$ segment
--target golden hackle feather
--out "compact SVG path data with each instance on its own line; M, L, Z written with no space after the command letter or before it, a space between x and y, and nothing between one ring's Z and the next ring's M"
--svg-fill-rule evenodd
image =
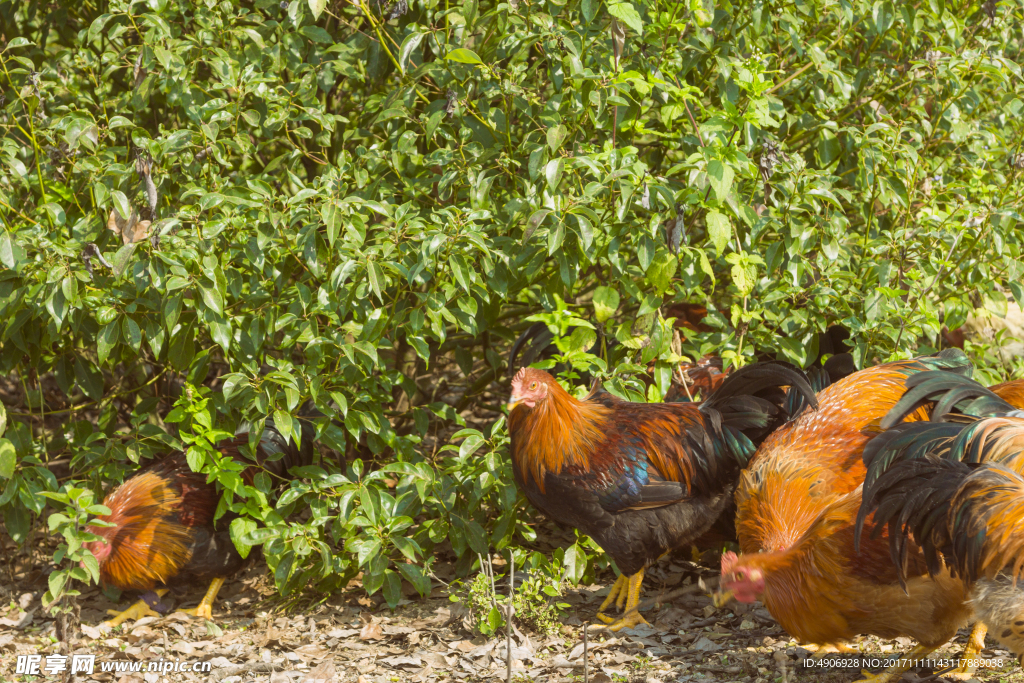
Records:
M604 440L603 425L612 410L588 400L580 401L568 394L555 380L545 373L530 373L529 377L545 384L548 389L548 397L531 409L521 406L515 407L509 415L510 431L519 431L530 435L513 454L517 465L524 474L532 477L539 490L543 493L546 474L550 472L557 475L567 468L589 471L588 455ZM521 382L527 375L525 367L515 378Z
M1018 379L993 386L988 388L994 393L1008 403L1012 405L1019 410L1024 410L1024 379Z
M981 459L986 462L997 462L1016 472L1024 474L1024 418L1002 418L996 417L982 420L971 431L971 452L981 453Z
M125 590L149 590L175 576L189 561L191 537L188 528L177 521L182 500L164 478L153 472L144 472L127 480L105 498L104 505L113 511L111 515L98 518L115 525L111 527L89 527L91 532L106 539L110 545L109 554L101 564L102 580Z
M984 527L984 543L977 566L968 569L976 576L991 579L1005 570L1015 582L1024 568L1024 534L1021 529L1024 522L1024 479L1020 473L993 467L984 472L978 471L966 481L950 502L956 518L969 514ZM955 519L951 519L951 526L955 523Z
M746 553L780 550L791 546L797 542L819 515L822 507L835 496L820 499L819 490L825 478L823 469L819 467L803 467L793 466L759 473L746 470L742 472L736 494L737 510L737 530L743 542L741 550Z

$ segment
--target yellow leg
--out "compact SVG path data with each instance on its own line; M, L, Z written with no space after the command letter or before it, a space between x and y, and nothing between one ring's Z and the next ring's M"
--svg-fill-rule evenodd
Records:
M100 624L99 628L104 630L108 629L112 629L118 626L126 620L137 620L147 616L154 616L159 617L164 616L151 609L147 603L143 600L139 600L127 609L122 612L118 612L114 609L107 612L115 617ZM167 593L167 589L157 589L154 591L160 598Z
M642 583L644 575L644 569L639 571L628 579L628 595L625 605L625 612L620 619L608 625L609 630L616 631L626 628L633 628L641 624L650 625L640 614L638 608L639 606Z
M628 578L624 575L620 574L616 581L611 587L607 596L600 606L598 612L597 617L606 623L612 623L613 619L603 614L606 609L615 601L620 610L628 590Z
M220 589L224 582L224 578L215 578L212 581L208 590L200 603L196 608L180 610L177 611L193 616L205 618L212 621L212 606Z
M873 674L868 671L861 671L863 677L855 683L898 683L906 671L911 668L910 661L916 659L923 658L932 652L935 648L922 645L919 644L901 659L907 663L893 666L877 674Z
M961 658L962 662L960 666L956 669L943 675L945 677L957 680L966 680L974 677L976 666L971 665L971 661L976 662L985 646L985 638L988 630L986 625L981 622L976 622L971 632Z
M839 642L827 643L818 647L813 658L819 659L830 654L859 654L860 650L855 647Z

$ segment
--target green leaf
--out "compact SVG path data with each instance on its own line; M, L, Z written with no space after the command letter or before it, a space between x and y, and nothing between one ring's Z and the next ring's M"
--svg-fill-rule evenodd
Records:
M725 215L717 211L709 211L706 218L709 236L716 249L717 254L721 256L732 235L732 227L729 218Z
M557 190L564 168L564 159L558 158L548 162L545 168L545 176L549 189L553 192Z
M90 552L83 557L81 561L89 575L90 580L95 584L98 584L100 580L100 573L98 559Z
M539 226L551 212L551 209L543 208L535 211L530 217L527 222L527 227L522 240L524 244L529 241L530 238Z
M7 416L6 409L3 403L0 403L0 437L5 433L7 426Z
M448 53L446 57L448 60L460 63L471 64L484 64L476 53L471 50L464 48L458 48Z
M624 2L609 4L608 9L609 13L620 20L635 31L637 34L642 35L643 31L643 23L639 13L631 3Z
M121 326L118 321L114 320L105 326L97 337L97 356L98 360L101 365L105 364L108 358L110 353L119 340Z
M202 297L203 302L218 315L223 315L224 310L224 306L220 291L215 287L206 286L200 283L199 287Z
M317 43L326 44L331 44L335 41L328 32L322 28L318 26L307 25L300 28L299 32L307 38Z
M118 190L111 190L110 194L114 202L115 209L123 220L127 220L131 217L132 211L130 203L124 193Z
M239 554L243 559L247 557L251 551L252 545L246 542L247 537L256 531L257 527L257 523L253 520L247 517L238 517L231 521L229 528L230 537L235 547Z
M412 53L418 48L426 34L421 32L415 32L409 34L403 41L400 49L399 58L399 64L403 73L407 73L409 69L410 61Z
M618 292L613 288L604 286L600 286L595 289L593 300L595 311L595 316L599 322L604 322L611 318L618 309L620 302L620 297Z
M318 20L325 9L327 5L327 0L308 0L308 4L311 12L312 12L314 20Z
M378 264L374 261L370 261L367 266L367 272L369 283L374 293L383 304L383 294L385 283L383 272Z
M17 463L17 457L15 447L11 441L5 438L0 438L0 478L9 479L14 475L15 467Z
M14 246L10 233L5 229L0 235L0 262L9 269L14 270L17 265L17 261L15 257Z
M416 589L420 596L424 597L430 594L432 586L430 579L422 567L415 564L399 563L397 565L399 571L408 582Z
M141 351L142 334L141 329L137 323L131 317L125 317L122 332L126 341L137 354Z
M546 135L547 143L549 149L552 154L556 153L561 146L567 136L567 130L565 126L561 124L559 124L548 128Z
M287 438L294 438L296 433L293 418L287 411L276 409L273 414L274 422L279 432Z
M600 7L600 0L583 0L581 6L581 11L586 24L591 23L597 14Z
M51 601L59 599L62 595L68 579L68 573L65 571L54 571L49 575L48 580L49 593L51 597Z
M396 607L401 598L401 580L397 574L392 570L389 569L384 571L383 594L388 605L392 608Z
M720 160L715 159L708 163L708 179L715 193L715 197L720 201L724 201L728 196L731 189L734 178L734 172L732 168Z
M651 263L645 274L653 287L655 292L659 294L663 294L671 288L673 278L678 268L678 261L677 257L667 251L660 251Z
M120 278L126 271L131 261L131 257L135 250L139 244L137 241L129 244L124 245L118 249L112 260L112 270L115 278Z
M578 584L582 579L585 573L587 565L587 551L577 543L575 543L566 549L563 559L564 578L574 585Z

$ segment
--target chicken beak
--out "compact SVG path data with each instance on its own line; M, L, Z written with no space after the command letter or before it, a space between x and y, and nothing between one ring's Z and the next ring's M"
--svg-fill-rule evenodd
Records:
M517 397L513 396L507 403L507 408L509 413L518 405L521 403L521 399Z
M716 608L720 608L729 603L733 597L734 593L730 590L722 590L720 589L713 594L712 599L713 604Z

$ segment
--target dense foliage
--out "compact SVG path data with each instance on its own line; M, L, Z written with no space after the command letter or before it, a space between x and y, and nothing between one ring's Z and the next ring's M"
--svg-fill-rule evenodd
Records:
M224 485L223 509L243 513L231 526L239 546L261 544L278 587L336 589L362 571L362 586L396 604L404 581L426 593L436 553L453 554L464 573L488 549L527 548L535 534L510 478L502 406L508 344L534 320L548 322L568 359L633 399L661 399L677 362L713 351L738 364L763 351L803 364L815 331L839 320L852 330L858 364L934 348L977 307L1005 315L1008 301L1024 299L1021 58L1024 6L1021 0L899 3L883 0L630 1L560 0L234 1L34 0L0 3L3 137L0 153L0 367L7 410L0 448L0 507L9 536L24 543L48 504L61 511L49 524L66 539L50 581L54 597L94 570L76 568L84 526L104 488L158 453L188 446L191 464ZM318 418L320 444L343 456L282 485L260 476L250 488L212 447L244 420L272 419L293 434L308 399L329 418ZM709 330L678 340L660 311L672 301L707 304ZM554 563L579 580L594 552L584 539L560 552ZM1006 368L989 368L981 379L1002 378Z

